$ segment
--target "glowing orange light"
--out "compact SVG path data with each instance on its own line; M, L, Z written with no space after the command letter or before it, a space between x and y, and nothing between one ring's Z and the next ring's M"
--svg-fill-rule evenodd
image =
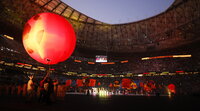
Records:
M71 25L65 18L55 14L51 13L41 13L32 17L26 24L24 28L23 35L23 44L28 54L34 59L44 64L56 64L65 60L70 57L73 52L75 47L76 41L75 33Z
M115 62L108 62L106 63L100 63L103 64L115 64Z
M124 60L126 61L121 61L121 63L128 63L128 60Z
M73 60L76 62L83 62L80 60Z
M96 64L93 62L88 62L88 64Z

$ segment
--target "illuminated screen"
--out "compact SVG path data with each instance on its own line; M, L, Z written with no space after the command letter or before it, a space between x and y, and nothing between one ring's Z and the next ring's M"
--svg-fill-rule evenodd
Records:
M100 55L96 55L96 62L107 62L107 56Z

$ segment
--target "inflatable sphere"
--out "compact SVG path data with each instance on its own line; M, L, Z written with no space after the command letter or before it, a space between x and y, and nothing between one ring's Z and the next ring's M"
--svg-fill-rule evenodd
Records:
M23 32L23 36L22 38L24 47L26 51L32 58L41 63L46 64L56 64L60 62L64 61L70 57L74 50L76 44L76 40L75 33L72 26L71 25L65 18L59 15L52 13L41 13L32 17L25 25Z

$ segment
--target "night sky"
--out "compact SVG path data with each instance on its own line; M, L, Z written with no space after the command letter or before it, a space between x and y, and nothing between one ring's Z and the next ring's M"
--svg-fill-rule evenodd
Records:
M61 0L73 8L85 14L90 17L103 22L111 24L115 24L126 23L141 20L158 14L164 11L168 8L170 7L170 5L175 1L173 0Z

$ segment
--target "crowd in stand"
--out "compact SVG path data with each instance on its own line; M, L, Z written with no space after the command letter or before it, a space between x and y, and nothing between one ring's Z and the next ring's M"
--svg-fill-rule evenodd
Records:
M83 79L76 76L68 76L62 75L62 72L74 72L81 73L85 72L88 74L117 74L121 75L126 74L129 72L136 74L147 72L155 72L159 73L164 72L186 71L191 72L189 71L196 72L194 71L200 72L200 66L199 68L200 60L200 49L198 43L194 47L178 48L171 51L167 51L144 54L132 55L129 57L127 57L128 63L124 63L116 62L116 64L111 64L105 65L98 63L92 64L88 64L89 61L75 62L73 58L68 59L66 62L60 63L53 66L60 74L55 77L41 77L45 74L38 74L37 71L30 70L29 69L7 66L3 64L0 64L0 95L14 95L25 96L29 95L30 98L37 96L39 100L44 101L49 101L50 95L54 95L54 98L59 97L63 98L66 92L70 91L75 92L77 91L84 92L89 88L91 89L92 87L88 87L82 86L77 87L76 82L77 79ZM101 78L95 77L92 78L96 80L96 84L94 87L103 87L109 90L119 90L123 91L125 89L131 93L145 93L145 89L140 86L140 82L145 83L149 83L146 81L154 81L154 85L157 89L159 86L162 90L161 93L167 93L166 88L169 84L174 84L176 87L176 94L200 94L200 88L199 86L200 82L200 74L182 75L177 74L177 75L154 76L132 77L128 78L137 85L137 88L123 88L121 84L123 78L119 77L110 78L104 77ZM11 46L8 51L8 44L4 44L5 39L1 39L1 43L0 56L2 61L10 62L15 63L19 62L31 64L37 66L36 62L32 59L21 49L14 51ZM168 58L145 60L141 60L142 57L148 57L167 55L178 55L181 54L190 54L193 56L190 58ZM33 86L34 91L28 91L27 88L30 88L27 81L32 78ZM33 77L29 76L29 79L26 74L22 75L20 74L27 71L36 75ZM70 86L66 86L65 80L72 80L72 84ZM6 72L10 70L10 69L14 70L21 71L13 75L14 72ZM115 84L115 80L119 82L119 85ZM52 88L44 88L48 86ZM115 58L116 60L120 60L120 56L119 59ZM47 85L47 83L50 84L52 85ZM39 73L43 71L38 71Z
M199 44L194 44L194 46L186 46L173 49L164 51L156 52L151 52L139 54L133 54L116 57L111 58L114 55L107 55L108 57L108 61L111 62L117 60L119 60L113 64L105 64L97 63L94 61L89 61L79 60L82 62L76 62L72 59L70 59L63 63L56 65L58 66L58 70L68 71L81 73L84 72L91 74L125 74L128 72L134 73L155 72L173 72L181 70L182 71L199 71L200 69L200 65L199 67L200 61L200 51ZM142 60L143 57L147 57L166 56L171 56L174 55L191 55L191 57L185 58L158 58L146 60ZM122 60L128 60L128 62L126 63L121 63L120 61ZM96 64L88 64L88 62L93 62ZM124 56L128 56L125 59ZM95 56L94 54L93 59Z
M192 57L190 58L169 58L157 59L145 60L141 60L141 58L137 58L133 60L128 63L123 63L107 64L102 64L98 63L94 64L88 64L87 62L83 62L79 63L72 61L65 64L66 68L60 70L68 70L72 72L79 72L77 73L85 72L91 74L123 74L127 72L135 73L154 72L173 72L182 70L183 71L197 71L200 69L199 65L200 63L198 58L192 55ZM61 65L57 65L61 67L63 66Z
M200 63L200 54L200 50L198 42L197 44L185 46L164 51L154 52L150 52L138 54L133 54L121 56L107 55L108 57L108 62L119 61L114 64L107 64L95 63L95 61L89 61L91 60L95 60L95 55L89 58L81 60L81 62L74 62L75 58L77 58L82 54L78 55L75 55L64 62L54 65L54 68L62 72L75 72L79 73L98 74L125 74L128 72L134 73L155 72L174 72L179 70L186 71L199 71L200 69L199 65ZM45 67L46 66L42 64L37 62L32 59L28 55L23 48L23 46L15 41L11 41L1 38L0 41L0 55L1 61L4 61L10 63L15 63L19 62L23 63L30 64L36 67L41 66ZM157 59L145 60L141 60L142 57L153 57L157 56L178 55L183 55L186 54L190 54L193 56L190 58L167 58ZM127 63L121 63L122 57L124 61L125 60L129 60L128 61ZM93 62L96 64L88 64L88 62ZM16 49L15 45L18 46Z

